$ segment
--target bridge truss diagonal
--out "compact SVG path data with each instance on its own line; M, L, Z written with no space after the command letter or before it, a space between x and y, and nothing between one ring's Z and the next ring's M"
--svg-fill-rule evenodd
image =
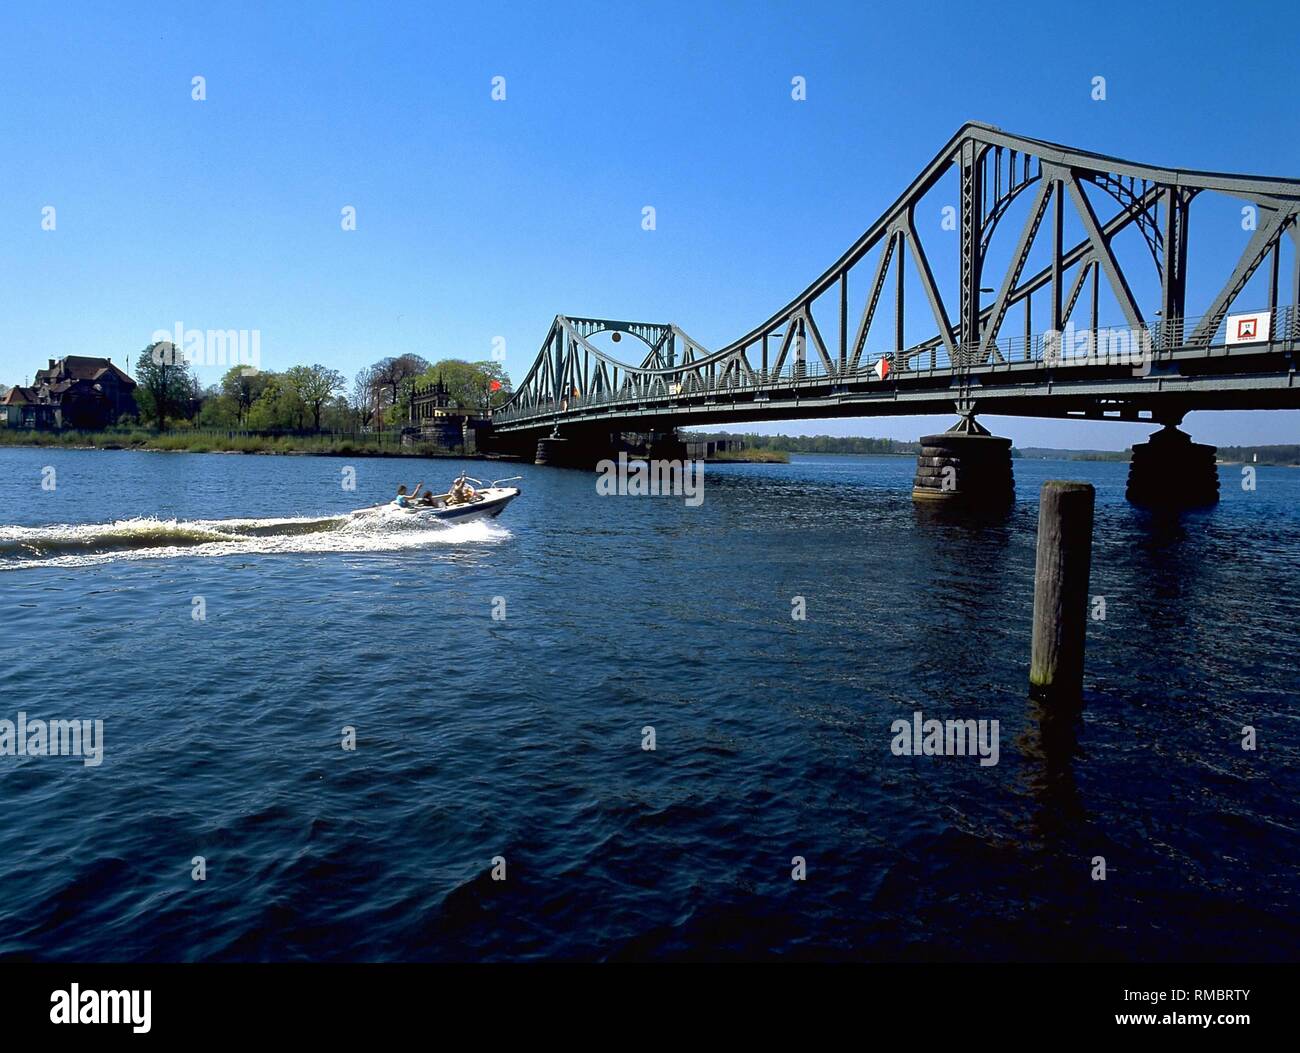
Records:
M935 403L1043 415L1123 416L1167 402L1195 406L1300 406L1294 366L1300 335L1300 180L1199 172L1131 162L970 123L957 132L890 207L818 278L758 326L719 350L710 351L673 324L556 316L527 375L493 420L503 430L601 418L659 422L728 418L720 401L735 404L730 418L793 415L868 415L874 412L929 412ZM1195 201L1206 193L1234 199L1255 221L1235 260L1214 261L1217 289L1194 315L1188 313L1189 227ZM1080 327L1098 344L1104 339L1097 306L1102 287L1117 306L1123 328L1149 350L1151 368L1141 377L1128 368L1065 371L1056 335L1079 319L1086 293L1093 310ZM951 279L939 281L917 218L918 205L944 179L955 180L957 262ZM1266 302L1245 305L1268 316L1268 337L1245 349L1227 337L1225 321L1253 277L1266 275ZM931 326L915 340L909 336L904 294L919 287ZM624 362L592 341L603 333L637 340L645 351ZM1159 306L1143 308L1134 287L1149 284L1158 282ZM1007 264L994 268L989 251L998 239ZM1292 258L1290 280L1284 288L1283 254ZM1023 317L1023 330L1010 332L1013 313ZM1067 221L1083 236L1065 237Z

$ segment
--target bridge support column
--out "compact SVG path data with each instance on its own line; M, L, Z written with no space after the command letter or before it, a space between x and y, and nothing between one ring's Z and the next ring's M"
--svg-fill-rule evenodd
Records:
M537 440L534 463L538 465L556 465L566 462L569 456L570 440L562 437L557 432Z
M967 413L946 433L922 437L914 481L913 500L920 502L942 502L987 508L1006 507L1014 502L1015 491L1010 452L1012 440L992 435L975 420L973 413Z
M673 460L686 461L689 457L687 445L674 431L663 433L652 433L647 444L647 454L649 459L658 460Z
M507 433L497 433L490 424L473 428L475 445L478 452L512 459L531 460L534 455L536 444L535 440L523 438Z
M617 459L616 445L608 434L575 433L563 436L557 428L551 435L537 439L534 464L572 468L594 468L601 459Z
M1176 427L1174 423L1166 422L1161 430L1153 434L1147 442L1133 447L1126 493L1128 500L1138 505L1150 507L1179 508L1203 507L1217 503L1219 499L1219 484L1214 446L1192 442L1190 436Z

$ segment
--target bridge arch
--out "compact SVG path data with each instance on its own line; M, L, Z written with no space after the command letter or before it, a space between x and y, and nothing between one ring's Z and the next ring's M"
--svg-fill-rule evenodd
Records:
M988 396L989 376L1015 367L1025 382L1039 383L1051 368L1048 337L1069 322L1090 278L1094 306L1101 286L1118 306L1124 325L1167 356L1224 346L1223 321L1252 277L1265 268L1270 275L1267 313L1273 341L1293 352L1300 319L1300 180L1201 172L1133 162L968 123L948 141L887 210L823 273L759 325L715 352L702 347L673 324L556 316L532 368L498 416L503 425L591 415L596 405L639 413L669 410L672 403L733 397L740 391L759 402L786 390L828 399L877 388L885 394L933 381L950 381L957 406ZM1188 227L1192 200L1207 191L1237 198L1257 208L1260 222L1200 316L1189 316L1187 300ZM960 266L954 280L939 283L914 217L918 203L943 180L956 174ZM1139 234L1158 278L1160 303L1148 321L1129 279L1151 280L1121 249L1129 230ZM902 299L905 273L919 286L934 326L919 339L909 339ZM622 361L589 340L603 332L631 335L647 349L640 362ZM989 248L1000 229L1016 235L1005 270L991 274ZM1149 394L1130 388L1094 392L1095 407ZM1289 289L1282 289L1280 258L1289 242L1294 275ZM1026 274L1032 249L1050 245L1050 263ZM1011 308L1024 310L1023 335L1011 335L1006 325ZM1067 215L1084 236L1067 241L1062 234ZM837 320L824 334L817 320L829 311ZM894 287L893 305L882 295L888 283ZM868 337L885 350L867 354ZM1090 329L1100 332L1095 305Z

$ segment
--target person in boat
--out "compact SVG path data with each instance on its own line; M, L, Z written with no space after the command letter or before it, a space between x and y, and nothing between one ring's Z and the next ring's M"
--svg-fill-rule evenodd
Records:
M418 497L422 481L416 484L409 498L406 486L403 484L398 487L396 495L392 503L399 508L407 508L412 506L412 499Z
M449 498L449 503L457 504L470 502L475 499L476 494L472 486L468 484L463 476L456 479L453 485Z
M419 502L420 506L431 507L435 505L435 498L431 490L426 489L421 496Z

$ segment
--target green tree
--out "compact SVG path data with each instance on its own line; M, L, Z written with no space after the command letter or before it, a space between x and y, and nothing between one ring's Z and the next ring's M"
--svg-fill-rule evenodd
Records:
M332 397L324 406L322 416L322 427L331 431L342 432L350 432L358 430L359 422L358 415L348 398L340 394Z
M298 384L301 374L296 372L306 367L290 367L292 368L278 375L280 387L278 405L283 427L299 430L305 430L309 407L300 390Z
M309 366L296 366L287 371L286 378L297 398L312 415L314 430L320 432L322 409L335 393L343 388L345 383L343 375L339 371L317 364Z
M168 417L187 413L198 392L197 382L183 353L168 341L159 341L148 346L140 353L134 372L138 386L136 396L142 420L152 419L158 431L165 429Z
M202 404L199 415L199 423L204 427L227 428L236 426L240 423L242 415L238 404L232 397L225 393L221 385L213 385L204 390Z
M250 408L247 415L247 424L250 429L262 431L286 429L294 426L295 412L298 408L295 404L296 398L285 382L283 375L274 373L264 373L265 382L259 395Z
M510 379L499 362L490 360L474 362L456 359L444 359L429 367L418 379L418 385L424 386L441 380L447 388L454 405L481 411L488 402L493 406L499 406L509 398L512 389ZM494 381L500 386L496 391L490 390Z
M267 375L249 366L237 365L228 370L223 376L220 383L222 394L233 402L236 408L237 421L243 424L253 403L260 395L265 386Z

